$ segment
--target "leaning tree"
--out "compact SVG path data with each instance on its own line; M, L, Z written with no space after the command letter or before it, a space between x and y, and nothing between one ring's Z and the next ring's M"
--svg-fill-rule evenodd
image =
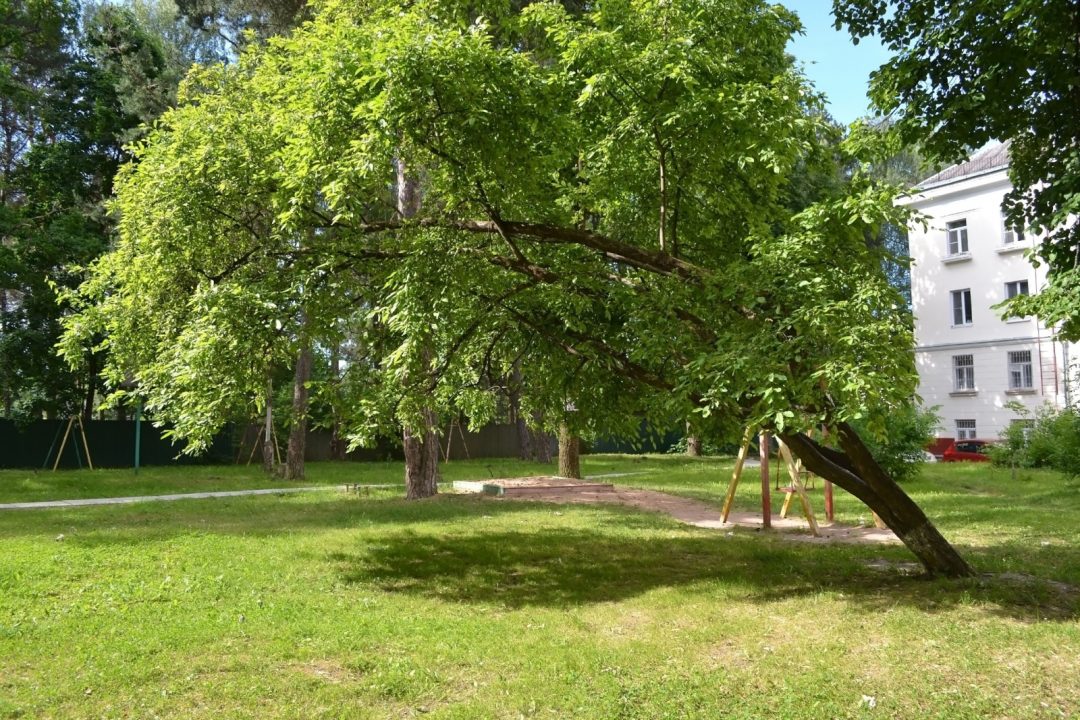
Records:
M636 432L640 417L699 420L724 427L758 426L778 433L812 470L857 496L882 517L931 573L962 576L971 570L911 499L878 465L849 421L867 416L879 428L915 388L910 314L881 271L881 254L868 240L882 223L904 221L892 203L895 192L858 175L810 185L806 177L835 177L838 146L814 93L784 50L798 23L792 13L757 0L615 0L584 9L552 2L514 5L427 0L409 4L344 0L323 5L315 20L289 38L250 52L234 69L204 71L188 82L189 99L151 134L118 186L122 236L116 252L96 267L70 335L91 327L107 333L116 367L138 375L150 400L188 436L203 437L223 416L211 397L242 398L258 390L257 350L302 312L313 338L331 332L333 317L361 308L378 338L368 361L350 365L343 378L355 441L394 420L423 432L439 408L459 407L479 422L493 413L497 392L490 382L521 364L530 369L521 407L577 431ZM806 433L821 424L833 429L839 447L825 447Z

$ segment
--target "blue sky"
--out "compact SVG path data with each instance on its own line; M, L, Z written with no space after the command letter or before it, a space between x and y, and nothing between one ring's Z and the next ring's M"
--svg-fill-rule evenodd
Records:
M805 72L817 89L827 95L830 112L836 120L846 124L868 113L867 86L869 74L888 59L889 54L875 38L862 39L858 46L854 45L846 31L837 31L832 27L831 0L778 0L784 5L797 13L805 27L805 35L796 37L789 48L791 53L805 65Z

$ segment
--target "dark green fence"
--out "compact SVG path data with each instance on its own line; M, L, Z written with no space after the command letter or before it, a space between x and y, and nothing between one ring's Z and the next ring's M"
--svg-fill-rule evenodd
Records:
M591 443L589 451L593 453L627 453L631 454L648 453L666 453L682 439L684 433L679 430L669 430L653 427L643 422L639 429L638 437L633 439L600 439Z
M62 441L69 420L35 421L21 426L9 420L0 419L0 468L40 468L46 465L51 468ZM219 433L206 453L197 457L178 456L183 446L162 438L163 429L156 428L150 422L142 422L140 448L142 465L204 464L229 463L235 461L232 429ZM87 442L94 467L132 467L134 463L135 421L92 421L84 423ZM60 460L60 467L67 468L85 467L87 462L78 423L73 426Z

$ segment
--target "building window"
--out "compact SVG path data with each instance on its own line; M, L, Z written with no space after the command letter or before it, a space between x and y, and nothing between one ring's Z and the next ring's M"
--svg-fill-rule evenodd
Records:
M1025 241L1023 231L1009 226L1004 211L1002 211L1002 244L1008 246Z
M1034 388L1031 350L1008 352L1008 374L1009 390L1030 390Z
M1029 285L1027 280L1020 280L1018 281L1007 282L1005 285L1006 293L1006 298L1010 299L1019 295L1029 295Z
M971 325L972 321L972 308L971 293L970 289L951 291L953 318L953 326Z
M973 419L955 419L956 436L956 440L968 440L976 438L976 421Z
M949 256L965 254L969 253L968 236L968 232L966 219L963 219L946 223L946 228L948 251Z
M954 378L954 391L975 391L973 355L959 355L953 356Z

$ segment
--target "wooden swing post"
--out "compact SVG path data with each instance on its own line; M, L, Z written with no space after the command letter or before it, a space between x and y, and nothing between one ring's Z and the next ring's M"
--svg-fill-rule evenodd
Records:
M87 439L83 422L80 415L76 417L83 442L88 466L90 470L93 470L92 460Z
M80 416L74 416L69 419L59 448L52 469L55 472L58 468L59 463L68 440L71 435L73 428L77 422L79 429L79 433L82 439L89 469L93 470L92 461L84 426ZM78 440L74 440L77 454L77 444Z
M74 423L74 416L68 421L64 435L59 448L57 454L52 470L55 472L58 468L59 463L66 445L69 436Z
M800 466L795 461L789 449L782 440L778 440L779 446L779 453L786 465L791 484L785 491L786 495L781 514L782 519L786 517L793 497L797 495L800 501L804 516L810 528L812 535L819 536L819 530L802 478Z
M738 485L748 453L752 434L752 429L748 427L745 431L736 460L735 466L731 481L728 488L723 506L721 522L726 523L732 507Z

